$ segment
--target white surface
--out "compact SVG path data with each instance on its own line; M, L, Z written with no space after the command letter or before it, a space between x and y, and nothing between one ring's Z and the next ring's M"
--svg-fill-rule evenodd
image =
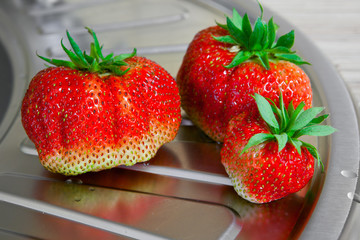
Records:
M294 0L290 1L282 0L262 0L261 3L268 8L280 15L309 37L314 43L330 60L334 65L346 83L350 91L354 97L356 106L360 108L360 0Z

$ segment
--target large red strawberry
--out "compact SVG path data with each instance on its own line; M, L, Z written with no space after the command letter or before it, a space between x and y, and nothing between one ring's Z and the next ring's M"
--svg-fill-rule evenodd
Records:
M336 130L330 126L322 125L317 125L326 119L329 115L323 115L316 117L323 109L322 107L316 107L308 109L304 111L304 103L300 103L295 110L291 102L286 110L281 95L279 108L274 103L270 104L265 98L260 95L256 94L255 97L258 108L260 114L241 114L230 121L224 145L221 151L221 161L233 183L236 192L242 197L252 202L259 203L264 203L282 198L303 188L309 181L312 177L314 172L314 158L317 160L318 164L322 166L319 154L317 150L314 146L299 139L302 135L319 136L325 136L333 133Z
M21 112L23 125L27 134L36 147L41 162L48 170L66 175L74 175L92 171L98 171L111 168L122 164L131 165L151 159L156 153L159 147L173 139L177 133L181 120L179 92L175 81L167 71L154 62L142 57L135 56L136 52L114 56L110 54L104 57L95 33L88 29L94 40L91 46L90 56L82 51L67 32L73 52L61 44L71 61L41 58L54 65L39 72L32 80L23 100Z
M312 99L312 92L309 78L301 68L296 65L306 63L290 49L294 43L294 31L289 32L275 41L277 27L274 23L272 17L267 24L261 17L257 18L253 29L246 13L242 18L235 9L232 18L227 17L227 24L210 27L197 33L188 48L177 76L177 81L181 96L182 106L191 119L208 135L215 140L222 142L229 120L240 113L256 110L255 102L251 96L257 93L274 100L278 99L281 91L282 92L286 106L292 101L295 107L301 102L305 102L305 108L311 107Z

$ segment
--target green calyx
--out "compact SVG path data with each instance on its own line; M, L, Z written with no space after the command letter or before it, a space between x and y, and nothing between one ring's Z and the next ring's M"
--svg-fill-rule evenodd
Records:
M310 144L298 139L300 137L305 135L314 136L326 136L333 133L337 130L331 126L325 125L318 125L321 123L330 115L326 114L317 117L317 115L325 109L322 107L315 107L304 110L305 103L301 102L295 110L292 101L286 110L283 100L282 94L280 94L279 107L272 101L265 98L258 94L254 96L260 115L267 124L270 130L270 133L262 133L256 134L249 139L249 141L242 151L242 153L246 151L249 148L267 141L278 141L278 151L281 152L288 142L293 145L301 156L301 147L307 148L311 155L318 160L318 164L323 168L323 165L320 159L320 156L316 148Z
M126 73L129 69L123 70L119 67L128 65L124 60L132 57L136 55L136 49L134 49L132 53L118 55L116 56L112 53L104 57L102 53L102 47L99 43L96 35L94 31L90 28L86 28L92 36L94 40L90 45L90 52L89 56L85 51L82 51L78 45L66 30L67 36L73 51L70 50L65 47L61 39L61 45L63 49L69 57L70 61L63 60L57 59L51 59L41 56L37 56L45 61L56 66L63 66L84 71L102 74L107 74L122 75Z
M227 21L226 25L217 23L217 25L227 30L230 35L215 37L213 38L224 43L232 44L234 47L230 49L237 52L231 63L224 67L229 68L237 66L246 61L252 59L257 59L268 71L270 67L269 61L285 60L298 65L303 64L310 64L300 58L291 48L293 45L295 36L293 30L286 34L279 37L276 42L276 34L278 27L274 22L272 17L268 22L263 21L263 9L260 3L259 4L261 11L261 16L255 21L253 29L248 16L245 12L243 17L233 8L233 19L227 17Z

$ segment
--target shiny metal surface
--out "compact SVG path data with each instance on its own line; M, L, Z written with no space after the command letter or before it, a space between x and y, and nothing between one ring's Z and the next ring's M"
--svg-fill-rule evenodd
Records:
M1 83L6 83L0 93L2 101L0 119L0 239L124 239L128 238L151 239L269 239L294 238L309 239L332 239L345 238L357 219L359 189L355 190L358 178L359 156L359 141L358 118L347 90L334 69L326 59L301 32L297 32L296 50L306 59L313 63L305 68L311 79L314 90L314 105L323 105L331 115L331 124L339 130L331 137L310 140L318 146L325 168L324 174L317 170L314 178L305 189L284 199L268 204L258 205L249 203L237 196L230 184L219 158L221 146L211 141L185 118L176 140L161 148L155 158L147 163L69 178L47 172L39 163L33 145L27 138L21 124L19 112L22 96L32 76L43 67L43 62L35 57L35 52L50 57L64 57L59 46L60 39L65 37L66 28L85 50L90 41L83 27L88 25L97 32L100 40L106 47L105 52L126 52L137 46L139 54L155 60L175 76L188 43L196 32L213 24L215 19L221 22L234 6L242 13L248 12L251 18L259 14L257 3L252 1L197 1L155 0L151 1L135 0L120 1L110 0L98 1L32 0L0 1L0 51L6 52L0 59L3 63ZM281 26L280 33L288 32L292 27L275 14L275 21ZM273 15L265 9L265 17Z

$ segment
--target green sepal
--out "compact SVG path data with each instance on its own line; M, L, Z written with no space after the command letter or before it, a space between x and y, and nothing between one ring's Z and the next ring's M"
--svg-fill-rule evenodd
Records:
M280 36L276 42L276 34L278 27L274 22L273 17L267 22L263 21L263 9L261 4L259 3L261 14L256 20L253 27L246 12L242 18L235 8L233 11L233 18L226 17L226 24L217 23L217 25L228 31L230 35L213 37L217 40L221 42L233 45L238 45L239 52L246 52L251 55L245 60L258 60L263 67L268 70L270 69L270 62L274 62L278 60L283 60L291 62L298 65L305 64L310 64L305 61L292 50L290 49L293 47L295 39L295 34L293 30L284 35ZM229 68L238 66L245 61L232 61L233 62L225 67ZM238 54L234 56L239 58Z
M226 30L228 30L228 28L226 24L222 24L216 21L215 20L216 25Z
M243 25L243 19L240 14L235 10L237 9L233 9L233 19L234 25L238 27L239 28L241 28Z
M288 135L286 133L283 133L279 134L274 134L275 137L278 143L278 152L280 152L286 145L288 141Z
M275 136L271 134L261 133L257 134L256 134L250 138L247 144L243 149L240 154L244 153L247 150L251 147L256 146L264 142L271 140L275 138Z
M268 55L265 53L263 52L259 52L255 54L257 56L261 63L265 68L266 69L270 69L270 65Z
M304 111L305 103L303 102L299 103L299 104L295 110L292 108L294 108L292 102L291 103L291 110L290 112L288 108L288 111L290 119L289 120L286 129L285 127L285 131L289 131L289 130L293 125L300 114ZM291 115L290 113L291 111Z
M249 49L253 51L261 51L263 48L263 39L265 39L267 38L266 34L266 30L267 28L262 20L258 18L255 23L253 32L251 34L249 40Z
M295 37L294 30L293 30L288 33L279 37L279 38L275 46L276 47L282 47L290 49L294 44Z
M229 65L223 66L226 68L231 68L238 65L247 60L251 57L251 54L249 52L245 51L242 51L238 52Z
M137 49L135 48L134 47L133 52L125 54L118 55L114 57L114 61L117 62L122 61L126 59L134 57L137 53Z
M61 45L63 49L72 62L74 63L76 67L82 69L82 68L86 68L88 64L87 62L85 63L74 53L66 48L63 43L63 40L61 40Z
M315 107L304 110L305 104L304 102L299 103L295 109L292 100L286 109L283 99L282 93L280 90L279 103L279 107L275 104L273 100L265 98L259 94L255 93L254 98L256 102L259 113L269 129L269 133L264 133L256 134L250 138L242 152L246 151L248 148L267 141L276 141L278 144L278 151L281 152L285 147L287 143L293 145L298 153L302 155L302 148L305 147L313 157L317 159L319 165L323 168L323 164L321 161L320 156L316 148L310 144L300 140L298 138L305 135L314 136L327 136L332 134L337 130L331 126L325 125L318 125L328 118L328 114L317 116L325 109L322 107Z
M278 133L279 129L279 124L273 112L270 104L264 97L259 94L255 94L255 100L257 104L258 109L261 116L268 125L273 131L274 133Z
M242 30L235 25L232 20L228 17L227 20L227 24L228 30L231 36L233 36L240 45L242 47L249 49L249 39Z
M330 126L324 125L311 125L313 126L306 127L302 129L301 129L294 133L293 137L296 138L300 137L304 135L315 136L325 136L330 135L336 131L336 129Z
M298 65L305 64L311 64L303 60L302 59L301 57L293 53L275 53L274 56L275 59L281 60L285 60L293 63Z
M243 16L241 27L242 27L243 31L247 37L250 37L253 32L252 29L251 23L247 14L246 12L244 16L244 18Z
M322 115L311 120L307 125L308 126L310 126L322 123L323 121L329 117L329 114L324 114L326 115Z
M99 43L98 39L94 31L91 29L87 27L85 27L88 31L88 33L92 35L94 42L92 44L94 48L94 52L93 53L95 57L96 55L97 61L100 61L98 60L100 57L100 59L104 60L104 58L102 54L102 48Z
M80 49L79 45L73 39L67 30L66 33L68 40L71 46L72 50L67 49L63 43L63 40L61 40L61 46L69 58L71 60L69 61L57 59L51 59L44 57L38 55L40 58L49 63L56 66L63 66L84 71L87 71L101 74L102 75L109 74L122 75L129 71L129 68L124 70L121 69L121 66L129 65L123 60L134 57L136 54L136 48L131 53L123 54L115 56L111 53L104 57L102 51L102 46L100 46L99 42L95 33L92 29L86 28L93 38L94 42L90 43L90 55Z
M314 107L304 111L300 114L299 114L294 123L288 130L291 131L295 131L303 128L309 124L318 114L324 110L324 108L322 107Z
M288 139L291 145L292 144L294 146L297 151L300 156L301 154L301 147L303 144L303 142L297 139L292 138L288 138Z
M275 42L276 37L276 33L277 29L276 26L273 21L273 18L271 17L268 23L267 28L267 44L263 47L266 49L271 49L273 47L273 43Z
M81 49L80 48L70 35L68 31L66 31L67 36L70 44L72 48L74 51L75 55L80 63L85 67L89 64L88 63L85 58ZM63 48L65 48L66 49L63 44L62 43Z
M218 36L220 37L213 36L214 39L221 42L230 44L234 45L238 45L239 43L232 37L229 35L225 35L227 36Z
M321 168L322 173L324 170L324 165L322 161L321 160L320 155L317 149L312 145L308 143L302 141L302 144L309 152L317 161L318 166L322 167Z
M51 59L41 56L37 54L38 57L47 62L55 66L65 66L71 68L73 68L77 66L72 62L64 60L58 59Z

